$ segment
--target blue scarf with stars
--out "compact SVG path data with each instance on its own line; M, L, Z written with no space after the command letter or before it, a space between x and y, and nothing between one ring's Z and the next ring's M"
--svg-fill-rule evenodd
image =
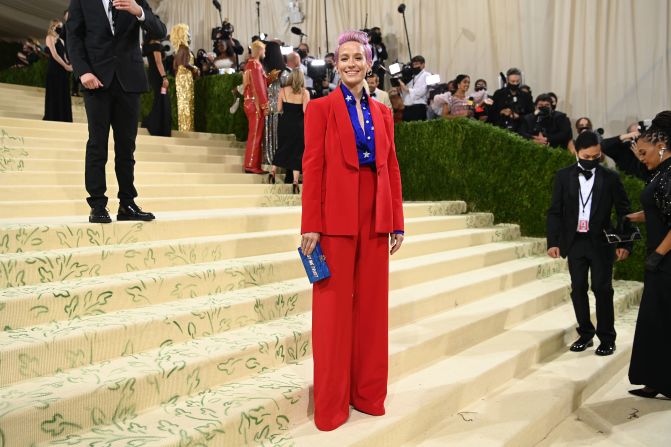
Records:
M360 102L364 120L364 127L362 128L359 121L355 97L342 82L340 87L344 97L353 129L355 134L358 157L360 165L369 165L375 163L375 138L373 121L369 106L369 99L368 94L364 88Z

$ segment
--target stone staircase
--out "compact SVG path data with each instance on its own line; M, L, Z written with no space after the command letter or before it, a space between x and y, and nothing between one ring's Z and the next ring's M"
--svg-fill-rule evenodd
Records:
M106 225L89 225L82 178L86 125L36 122L42 91L0 84L0 94L22 103L15 114L6 104L0 111L0 312L0 434L0 446L200 446L277 445L290 446L535 445L610 378L621 375L627 362L641 284L617 281L618 353L608 358L565 352L575 335L565 262L546 257L544 240L522 238L517 225L495 224L491 213L467 213L463 201L405 203L407 241L390 263L390 382L386 416L377 418L353 412L349 422L334 432L320 433L312 424L311 289L295 250L299 243L300 198L284 185L264 185L264 177L241 174L243 146L228 136L178 132L171 138L152 137L141 131L137 151L138 204L157 213L156 222L116 222ZM110 198L115 196L113 170L109 170Z

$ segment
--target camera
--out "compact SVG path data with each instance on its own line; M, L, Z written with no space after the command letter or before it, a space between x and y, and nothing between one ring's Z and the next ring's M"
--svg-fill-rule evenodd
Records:
M211 32L211 40L215 41L231 39L234 31L234 26L230 23L228 21L224 20L221 26L213 28Z
M645 119L647 120L642 120L638 122L638 131L640 132L644 132L649 129L652 125L652 119Z
M387 71L390 75L390 81L392 86L395 87L401 86L399 80L406 84L412 81L413 77L414 77L412 65L408 63L406 64L402 64L397 62L393 64L388 67Z

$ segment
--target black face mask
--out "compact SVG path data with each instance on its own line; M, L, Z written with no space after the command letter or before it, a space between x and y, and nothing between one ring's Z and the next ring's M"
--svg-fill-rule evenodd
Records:
M551 107L540 107L538 110L540 116L543 117L549 117L552 111Z
M61 35L63 30L63 27L61 26L57 26L59 27L55 27L54 30L57 34Z
M484 90L486 90L486 87L484 86L480 85L475 87L475 91L478 92Z
M591 160L579 159L579 163L582 168L587 170L591 170L596 168L600 163L600 159Z
M420 67L412 67L412 74L415 75L419 74L422 70L422 68Z
M508 84L509 89L514 92L515 92L519 90L519 85L517 84Z

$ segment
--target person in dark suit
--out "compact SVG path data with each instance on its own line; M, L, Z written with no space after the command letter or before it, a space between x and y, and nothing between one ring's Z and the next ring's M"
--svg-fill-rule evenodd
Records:
M540 94L536 99L535 104L536 110L532 113L525 115L521 122L519 130L520 135L539 144L567 149L568 145L572 138L572 132L570 120L564 113L552 109L552 97L548 94Z
M615 338L612 277L614 261L627 259L632 249L631 242L615 246L607 244L604 231L613 232L611 213L613 206L621 222L630 212L630 203L618 174L599 165L602 154L597 134L585 130L575 141L578 163L558 171L555 177L551 204L547 217L547 242L549 257L567 257L571 281L571 297L578 324L579 339L570 346L571 351L580 352L593 345L593 336L597 335L601 343L596 352L598 356L612 355L616 348ZM588 297L588 275L591 271L592 289L596 298L597 330L591 321Z
M521 71L516 68L512 68L507 71L506 78L506 85L502 88L496 91L492 97L493 103L488 118L490 123L514 132L518 131L522 118L527 114L533 112L533 100L531 94L523 91L521 87L522 81Z
M134 185L134 154L140 109L140 94L149 89L139 42L140 27L145 28L149 39L163 39L166 34L166 27L153 13L146 0L71 0L67 24L68 52L75 72L84 88L83 93L88 122L89 136L86 148L85 182L88 195L87 201L91 209L89 221L93 223L110 223L111 219L107 210L105 169L108 153L108 141L110 124L114 132L115 148L115 168L119 189L120 204L117 220L154 220L153 214L142 211L133 201L137 195Z

